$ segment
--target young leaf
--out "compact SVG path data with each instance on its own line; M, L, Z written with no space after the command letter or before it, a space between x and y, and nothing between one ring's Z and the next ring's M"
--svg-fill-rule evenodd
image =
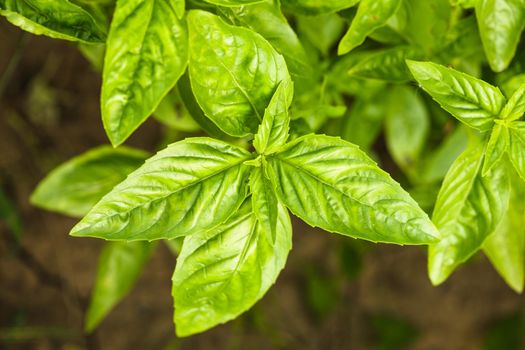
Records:
M304 37L325 56L329 55L331 49L341 37L345 29L345 22L337 13L330 13L328 14L313 16L297 16L297 29L299 34Z
M510 124L509 129L510 136L509 155L511 161L521 178L525 181L525 122L515 121Z
M91 301L86 314L85 325L85 330L89 333L93 331L107 315L111 310L131 289L140 275L143 268L156 244L145 242L112 242L106 244L100 255L98 264L97 275L91 297Z
M509 146L510 140L508 128L504 125L497 123L493 128L488 142L486 147L485 154L482 171L482 176L486 176L489 172L501 159L504 154L507 150Z
M264 117L257 133L254 138L253 145L259 154L271 154L277 150L286 143L289 135L289 128L290 118L288 112L293 96L293 83L288 79L281 82L264 113Z
M525 112L525 84L522 84L512 95L505 106L503 108L501 114L501 119L504 119L508 121L512 121L517 120L521 118Z
M280 81L289 77L285 61L265 39L258 34L248 29L229 25L213 14L203 11L194 10L189 12L188 20L190 43L190 64L189 68L191 84L196 99L207 116L225 132L233 136L243 137L256 132L258 126L262 119L264 111Z
M264 1L266 0L203 0L208 3L220 6L235 7L246 5L256 4Z
M0 0L0 15L4 16L8 21L24 30L37 35L45 35L53 38L90 43L103 43L106 39L106 32L103 26L99 23L85 10L67 0Z
M350 28L340 42L338 48L338 54L341 55L348 53L356 47L362 44L368 35L372 33L376 29L385 25L390 17L392 16L399 7L401 0L361 0L356 15L352 21Z
M475 7L482 43L491 68L496 72L500 72L507 68L515 53L525 24L525 1L521 0L478 0Z
M101 97L102 115L105 129L112 144L116 146L124 142L155 110L161 101L174 86L186 68L188 57L187 31L177 14L177 6L182 0L118 0L107 41Z
M386 113L387 104L385 100L382 96L376 95L369 99L358 98L354 103L342 127L341 137L345 140L357 145L363 150L368 151L372 146L380 133Z
M109 240L144 240L171 239L211 228L226 220L241 204L246 196L250 167L242 164L252 156L246 151L221 141L204 138L191 138L173 144L146 161L144 165L131 174L100 201L71 231L71 235L103 238Z
M525 221L525 189L524 184L517 174L511 169L512 173L511 178L511 188L509 206L495 230L486 240L483 246L483 250L490 260L500 275L502 276L509 286L519 293L523 290L524 280L525 244L525 233L524 229Z
M361 0L282 0L283 6L289 8L298 13L309 15L318 15L336 12L341 10L355 6Z
M509 197L509 181L506 170L498 166L485 176L481 176L481 166L483 159L483 147L477 143L472 145L454 162L446 176L437 199L433 215L433 220L443 237L441 241L429 248L429 273L431 281L435 285L442 283L457 267L480 249L487 236L493 232L507 208Z
M102 146L91 150L64 163L55 169L42 180L32 195L30 200L32 204L41 208L75 217L82 217L106 194L115 186L125 179L127 175L138 168L148 156L146 152L125 147L113 148L109 146Z
M432 96L433 99L456 118L467 125L481 131L486 131L492 128L494 119L498 117L505 103L505 99L500 90L492 85L461 72L430 62L425 62L407 61L408 66L414 77L423 89Z
M253 306L267 291L275 281L279 273L283 268L292 245L291 236L291 223L287 212L282 205L278 205L278 217L275 244L268 240L269 234L265 231L267 226L258 222L248 199L238 211L227 221L216 228L186 237L173 277L173 294L175 310L174 318L177 336L188 336L208 329L216 325L229 321Z
M276 189L279 198L293 213L312 226L317 226L328 231L376 242L386 242L402 244L425 244L435 241L438 237L438 233L428 217L407 193L356 146L337 138L318 135L308 135L299 138L284 146L280 152L267 157L268 174Z
M388 105L387 109L385 135L388 148L393 158L400 167L405 170L413 169L419 159L419 156L425 145L429 130L430 125L428 113L423 100L415 91L407 87L400 86L392 89L388 97Z
M262 167L258 167L252 171L250 178L250 190L252 194L252 207L255 214L260 225L264 226L264 232L268 234L268 242L274 243L276 239L278 214L278 201L271 182L267 179Z

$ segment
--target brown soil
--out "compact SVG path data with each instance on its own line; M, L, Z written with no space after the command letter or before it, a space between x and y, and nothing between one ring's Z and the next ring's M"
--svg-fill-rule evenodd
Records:
M409 344L408 349L482 349L486 331L499 319L523 309L525 300L510 290L497 275L485 258L477 258L461 269L441 287L432 287L426 276L426 254L422 248L379 245L369 245L365 251L362 272L353 280L341 278L336 252L345 239L295 223L294 244L287 267L266 297L251 311L235 321L194 337L177 339L173 332L170 281L175 259L164 246L157 250L132 293L115 309L94 334L87 336L82 331L82 320L94 278L98 254L103 243L99 240L71 238L66 233L76 221L36 209L27 202L30 193L47 172L58 164L90 148L107 142L100 120L98 101L100 79L72 44L23 34L0 18L0 75L4 72L13 54L19 51L20 57L0 98L0 185L14 203L22 218L24 225L21 247L17 247L6 227L0 224L0 349L266 349L373 349L377 343L377 335L370 327L370 319L377 315L393 315L406 321L417 330L418 336ZM305 266L315 267L326 281L337 278L336 293L341 300L323 317L316 316L307 300ZM153 122L147 122L130 141L131 145L153 150L162 134L161 128Z

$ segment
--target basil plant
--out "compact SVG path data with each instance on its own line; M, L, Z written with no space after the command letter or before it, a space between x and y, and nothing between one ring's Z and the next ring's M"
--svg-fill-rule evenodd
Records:
M520 40L525 23L525 0L10 0L9 0L0 0L0 14L14 25L32 33L73 42L102 74L101 105L102 124L111 145L102 145L61 164L40 183L30 199L34 205L81 219L69 233L76 237L95 237L108 241L100 256L97 276L85 322L86 331L92 332L132 287L159 241L166 243L178 255L172 281L176 335L187 337L238 317L264 296L284 268L292 245L292 221L298 219L332 233L373 242L428 246L428 271L431 282L437 286L478 251L484 252L510 287L521 293L524 284L525 224L525 65ZM152 115L176 136L154 155L122 144ZM388 165L389 173L376 164Z

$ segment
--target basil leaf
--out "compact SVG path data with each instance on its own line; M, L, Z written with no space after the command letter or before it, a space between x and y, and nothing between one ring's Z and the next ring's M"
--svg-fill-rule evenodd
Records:
M266 234L268 234L267 240L273 244L276 240L278 215L278 207L279 203L271 183L264 173L263 168L259 167L252 171L250 178L250 188L252 195L252 207L254 212L260 225L262 225Z
M262 2L266 0L204 0L204 1L215 5L222 6L230 6L235 7L239 6L255 4Z
M131 174L100 201L71 231L71 235L103 238L109 240L145 240L170 239L211 228L227 219L241 204L246 196L246 189L250 170L249 166L242 164L252 156L246 151L221 141L204 138L191 138L173 144L146 161L144 165Z
M485 241L483 247L483 251L489 258L493 265L509 286L519 293L522 292L524 283L525 235L524 229L525 221L525 190L523 182L511 168L511 187L509 208L505 213L495 230Z
M406 59L416 59L421 57L421 51L411 46L395 46L397 47L374 51L355 64L348 72L351 76L363 78L377 79L395 82L403 82L411 80L411 75L406 63Z
M328 56L333 45L339 40L345 29L345 21L338 14L332 13L314 16L296 16L298 33L303 36L316 48L325 56Z
M509 151L509 157L516 170L522 179L525 181L525 122L519 121L514 121L509 126L510 138Z
M387 146L390 153L398 166L406 171L414 168L419 161L419 157L426 143L430 128L429 116L423 100L415 91L407 87L400 86L392 89L387 98L388 103L385 127L385 133Z
M101 253L99 259L96 278L85 320L85 330L89 333L93 331L121 299L128 294L137 280L143 268L155 246L155 244L144 242L112 242L106 244Z
M199 126L191 117L182 100L177 88L174 88L160 103L154 113L154 118L161 123L172 129L185 132L195 132L200 130Z
M229 25L213 14L203 11L194 10L189 12L188 20L190 43L190 64L189 68L191 84L195 97L204 112L218 127L231 136L243 137L255 132L263 116L264 111L280 81L289 77L285 61L265 39L258 34L248 29Z
M525 1L521 0L478 0L475 7L482 43L491 68L496 72L500 72L507 68L515 53L523 30L525 25Z
M108 146L102 146L91 150L64 163L55 169L43 179L33 193L30 200L32 204L41 208L75 217L82 217L106 194L129 174L140 166L148 156L146 152L125 147L115 149Z
M290 118L288 112L293 96L293 84L290 79L280 83L268 106L265 111L263 119L258 132L254 138L253 144L258 153L263 154L270 154L278 150L281 146L285 144L289 136L289 128Z
M74 4L67 0L0 0L0 15L4 16L8 21L24 30L37 35L43 35L58 39L91 43L103 43L106 39L106 33L104 27L95 20L92 15L81 7Z
M501 119L504 119L508 121L513 121L521 118L525 112L525 84L522 84L512 95L503 109L501 113Z
M386 113L387 103L381 96L377 95L369 99L357 98L343 124L341 136L345 140L355 144L367 152L372 147L378 136L381 130Z
M508 128L504 125L500 124L496 124L493 128L488 142L485 151L485 156L483 164L482 172L482 176L486 176L489 172L501 159L504 154L507 150L509 146L510 140Z
M153 113L161 101L174 86L186 68L188 57L187 31L177 14L177 7L181 0L158 1L154 0L118 0L107 41L101 97L102 115L105 129L113 145L121 144Z
M428 217L407 193L356 146L337 138L318 135L306 135L286 144L279 153L267 157L268 174L282 203L305 222L328 231L376 242L386 242L404 244L426 244L436 240L438 233Z
M263 296L275 281L279 273L283 269L292 244L291 237L292 226L287 212L280 204L278 208L277 234L275 244L268 240L269 235L265 230L266 226L257 221L256 216L252 210L249 198L240 209L227 221L214 229L186 237L173 277L173 294L175 310L174 318L177 335L182 337L201 332L221 323L231 320L248 309Z
M454 162L446 176L438 196L432 218L443 237L441 241L429 247L429 273L431 281L435 285L442 283L458 266L479 250L489 234L493 232L507 208L509 197L509 181L506 171L500 167L496 167L486 176L481 176L481 166L483 159L483 148L477 143L472 145Z
M432 96L433 99L456 118L470 127L483 131L487 131L492 127L494 119L498 117L505 103L505 99L500 90L492 85L461 72L430 62L425 62L407 61L408 66L414 77L423 89Z
M394 14L401 4L401 0L361 0L356 14L349 29L340 42L338 48L338 55L344 55L363 43L367 36L377 29L385 25L390 17Z
M355 6L361 0L281 0L283 6L292 10L295 12L307 15L317 15L331 13Z

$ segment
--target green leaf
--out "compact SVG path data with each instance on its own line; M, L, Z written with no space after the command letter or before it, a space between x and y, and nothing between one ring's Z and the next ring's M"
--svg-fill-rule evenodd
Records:
M274 282L284 266L292 244L291 240L292 226L287 212L280 204L278 208L277 234L275 244L268 240L269 234L265 232L266 226L258 223L249 198L240 209L226 222L211 230L198 233L186 238L173 275L173 294L175 309L174 318L177 336L187 336L204 331L216 325L231 320L251 307L263 296Z
M259 154L270 154L278 150L281 146L285 144L289 135L289 130L290 118L288 112L293 96L293 83L289 79L280 83L268 106L265 111L263 119L258 131L254 138L253 145Z
M189 12L188 20L190 43L190 64L189 68L191 84L195 97L204 112L218 127L231 136L243 137L255 132L263 116L264 111L280 81L288 78L289 76L284 58L260 35L248 29L229 25L213 14L203 11L194 10Z
M313 16L297 16L297 23L298 33L303 36L316 48L325 56L328 56L332 47L339 40L345 29L345 21L338 15L334 13L330 13L328 14Z
M525 122L519 121L515 121L510 124L509 127L510 136L509 155L511 161L521 178L525 181Z
M472 145L454 162L446 176L437 199L433 215L433 220L443 237L441 241L429 248L429 276L434 285L440 284L462 263L480 249L487 236L494 231L507 209L509 198L509 181L506 171L500 167L496 167L486 176L481 176L481 165L483 161L483 147L476 143Z
M268 174L275 187L279 198L293 213L312 226L317 226L328 231L376 242L386 242L404 244L426 244L436 240L438 233L428 217L404 190L360 150L357 146L337 138L319 135L308 135L297 139L284 146L282 151L266 158L268 165Z
M264 228L264 232L268 234L267 238L268 242L275 243L277 233L278 209L279 204L275 192L271 183L267 178L262 167L258 167L252 171L250 178L250 190L252 194L252 207L259 223Z
M180 0L118 0L107 42L101 97L102 115L105 129L113 145L121 144L153 113L161 101L174 86L186 68L188 57L187 29L177 15L177 8Z
M215 5L222 6L227 6L236 7L246 5L256 4L264 1L266 0L204 0L204 1Z
M191 138L173 144L146 161L144 165L131 174L100 201L71 231L71 235L96 237L111 240L145 240L170 239L211 228L226 220L241 204L246 196L250 167L242 163L252 157L247 151L221 141L204 138Z
M387 106L387 102L382 98L381 93L369 99L358 98L353 105L343 125L341 134L342 138L361 147L363 150L368 151L373 145L381 130L386 113Z
M172 129L187 132L194 132L199 131L199 126L192 118L190 114L184 105L177 88L175 88L161 101L154 113L154 116L156 120Z
M517 120L521 118L525 112L525 84L522 84L512 95L507 103L503 108L501 115L501 119L504 119L508 121L512 121Z
M405 63L407 59L416 59L421 57L421 51L411 46L402 46L378 50L366 56L351 68L348 72L351 76L356 77L373 79L377 79L395 82L403 82L411 80L411 75L406 63Z
M399 86L392 89L387 98L388 102L385 130L386 141L388 149L394 160L402 169L406 170L413 169L417 162L426 142L430 127L429 115L423 100L414 90L407 87Z
M0 187L0 223L4 223L6 228L7 228L15 240L19 243L22 239L23 229L22 219L17 211L15 206L5 192ZM3 225L0 225L0 229L1 229Z
M283 6L292 10L298 13L308 15L317 15L331 13L355 6L361 0L281 0Z
M500 72L507 68L515 53L523 30L525 25L525 1L521 0L478 0L476 3L476 15L480 32L482 43L491 68L496 72Z
M98 264L97 275L91 297L91 301L86 314L85 325L85 330L89 333L93 331L121 299L126 296L133 286L138 278L153 249L156 244L144 242L113 242L106 244L100 255Z
M0 0L0 15L4 16L8 21L24 30L37 35L45 35L53 38L90 43L103 43L106 39L106 32L102 25L95 20L87 11L67 0Z
M511 187L509 208L505 213L495 230L486 240L483 246L484 251L498 272L504 279L509 286L519 293L523 291L524 279L525 247L525 188L524 184L516 173L511 168Z
M82 217L106 194L115 186L125 179L127 175L142 165L148 156L146 152L125 147L113 148L109 146L102 146L93 149L64 163L52 171L40 183L33 193L30 200L33 205L48 210L75 217Z
M338 55L344 55L363 43L367 36L377 29L385 25L390 17L394 14L401 4L401 0L361 0L355 17L352 21L350 28L340 42L338 48Z
M510 140L508 128L504 125L497 123L493 128L488 142L485 151L485 156L483 164L482 172L482 176L486 176L489 172L501 159L504 154L507 150L509 146Z
M492 85L461 72L430 62L424 62L406 61L414 77L423 89L432 96L433 99L456 118L467 125L481 131L486 131L492 128L494 119L498 117L505 103L505 99L500 90Z

